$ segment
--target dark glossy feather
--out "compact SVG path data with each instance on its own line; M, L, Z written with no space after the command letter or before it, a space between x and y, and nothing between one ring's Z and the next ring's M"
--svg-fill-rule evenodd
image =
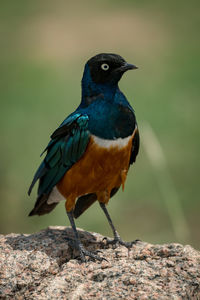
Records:
M37 214L42 214L48 211L47 208L48 204L45 204L52 189L60 180L64 175L71 167L75 163L78 161L85 151L86 148L89 141L90 135L87 129L88 123L88 116L75 113L65 120L57 130L53 133L52 138L46 149L47 153L45 158L36 173L29 189L28 193L30 194L35 183L39 180L38 193L38 197L34 209L30 215ZM56 205L51 205L52 210Z
M133 164L136 160L137 155L138 155L140 144L140 139L139 132L138 127L134 137L132 145L132 150L130 160L130 164Z
M95 202L97 201L97 197L96 194L92 193L90 194L84 195L78 198L78 200L76 202L75 208L73 213L75 218L77 218L86 210ZM113 197L115 195L119 188L113 188L111 192L110 197Z
M38 215L42 215L46 214L50 212L55 208L58 203L47 204L47 202L49 195L41 195L41 196L37 198L35 205L31 212L30 211L29 216Z
M30 195L32 190L32 189L37 181L37 180L43 176L44 176L47 171L47 169L45 165L44 161L43 161L38 169L35 174L31 184L28 191L28 195Z
M53 133L51 136L51 139L59 138L63 136L65 136L72 133L72 129L76 127L77 125L81 125L81 121L80 120L78 121L81 115L80 113L73 113L73 114L67 117L61 124ZM85 114L84 119L88 119L88 118ZM83 123L84 125L84 122Z

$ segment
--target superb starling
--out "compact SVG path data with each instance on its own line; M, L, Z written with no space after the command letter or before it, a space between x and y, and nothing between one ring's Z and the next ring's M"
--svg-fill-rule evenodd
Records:
M50 141L45 150L46 154L34 177L28 192L30 194L33 187L37 180L39 180L38 193L37 199L34 207L28 216L41 215L51 212L60 201L64 200L66 211L70 221L75 237L75 246L79 251L81 260L84 261L87 255L93 259L103 260L100 256L85 249L81 243L75 224L74 219L78 217L96 201L98 201L106 216L114 234L114 242L127 246L131 244L122 241L112 222L106 207L111 197L117 192L121 185L123 190L128 171L130 166L136 159L139 149L139 133L134 111L124 95L119 88L118 83L124 73L128 70L137 69L137 66L127 63L120 55L103 53L95 56L88 60L85 66L82 81L82 93L81 102L77 109L67 117L53 133Z

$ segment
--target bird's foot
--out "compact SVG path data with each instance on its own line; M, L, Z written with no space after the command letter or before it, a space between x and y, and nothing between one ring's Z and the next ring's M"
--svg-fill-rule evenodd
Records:
M102 261L107 259L101 257L95 253L89 251L85 249L80 240L78 232L75 225L73 214L73 210L69 212L67 210L67 214L71 224L75 239L73 240L68 239L68 244L74 249L78 250L81 262L85 262L87 261L86 257L88 257L93 260L96 261L94 260Z
M88 249L85 249L83 245L80 243L73 240L70 240L68 241L69 245L73 248L71 249L75 249L79 251L79 257L81 261L81 262L85 262L87 261L86 257L88 257L94 261L96 260L101 262L102 261L104 260L107 261L106 259L101 257L97 254L95 254L102 251L98 250L95 253L87 250Z
M118 235L117 237L116 237L113 239L109 239L106 237L105 236L103 240L106 245L113 245L115 248L119 246L120 245L124 246L129 249L138 242L141 240L137 239L130 242L126 242L122 240Z
M92 252L87 250L81 245L79 248L79 253L81 262L87 262L86 256L87 257L88 257L94 261L96 260L102 262L103 260L108 261L105 258L101 257L95 253Z

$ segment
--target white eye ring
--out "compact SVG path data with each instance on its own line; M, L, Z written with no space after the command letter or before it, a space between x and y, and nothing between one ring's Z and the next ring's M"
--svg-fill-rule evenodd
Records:
M105 71L107 71L109 69L109 65L107 63L103 63L101 66L101 69Z

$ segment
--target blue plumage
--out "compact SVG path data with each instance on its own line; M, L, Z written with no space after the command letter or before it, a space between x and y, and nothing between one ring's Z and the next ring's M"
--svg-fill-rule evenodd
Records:
M106 94L104 98L100 97L98 98L87 107L81 107L77 110L82 113L87 113L88 117L89 117L88 128L91 133L101 138L106 139L110 139L110 140L119 138L123 138L129 136L133 131L135 127L136 122L134 112L125 97L118 88L117 88L113 97L112 102L107 100L110 99Z

